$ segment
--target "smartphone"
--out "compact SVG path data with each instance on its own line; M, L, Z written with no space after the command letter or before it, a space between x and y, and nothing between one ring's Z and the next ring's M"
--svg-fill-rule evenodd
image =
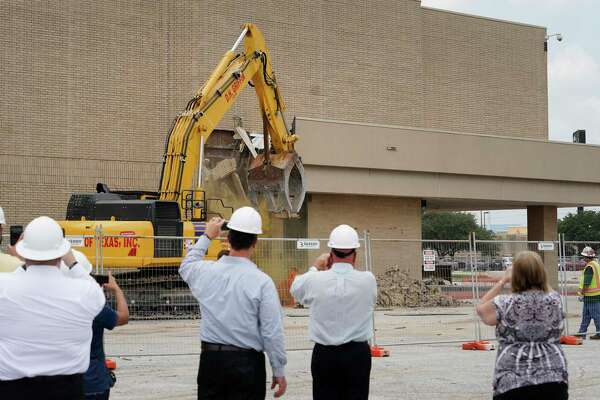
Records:
M23 226L19 225L14 225L10 227L10 245L13 246L17 243L21 236L23 232Z
M227 231L230 229L227 226L227 225L229 221L225 220L222 225L221 227L221 231Z
M97 282L101 286L108 283L108 275L100 275L92 274L92 276Z

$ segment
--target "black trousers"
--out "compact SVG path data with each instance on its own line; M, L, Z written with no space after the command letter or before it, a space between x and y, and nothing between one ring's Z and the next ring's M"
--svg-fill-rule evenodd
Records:
M0 399L39 400L39 399L50 400L84 400L83 379L82 373L74 375L56 376L44 376L7 381L0 381Z
M557 383L549 383L537 385L527 386L511 390L502 394L493 397L494 400L531 400L535 399L552 400L568 400L568 384L555 382Z
M203 351L201 355L197 380L198 388L198 400L264 400L266 395L266 373L264 353L253 351Z
M313 348L311 369L313 381L313 400L359 400L368 399L371 364L370 348L367 342L351 342L338 346L325 346L317 344Z
M97 394L86 394L85 396L85 400L109 400L110 394L110 389L103 393Z

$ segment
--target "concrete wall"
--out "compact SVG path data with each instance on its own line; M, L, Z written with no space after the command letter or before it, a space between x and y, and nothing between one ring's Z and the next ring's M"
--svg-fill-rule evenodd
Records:
M365 194L376 196L399 196L423 198L445 204L446 208L467 209L524 208L528 205L541 204L570 207L576 205L594 205L600 203L600 178L595 171L600 169L600 146L553 142L531 139L457 133L445 131L309 119L298 119L297 128L305 133L297 149L303 155L309 191L330 193Z
M368 230L372 238L378 238L413 239L421 237L421 204L419 199L409 198L377 197L355 195L313 194L308 201L308 229L309 237L320 238L327 238L334 227L340 224L347 224L353 227L362 235L364 230ZM420 276L421 257L420 252L420 243L383 242L373 242L372 250L373 260L373 273L379 273L385 271L386 267L399 265L411 272L415 277ZM364 264L361 258L359 263Z
M97 181L103 181L113 188L156 190L164 142L171 121L208 76L211 70L236 38L243 21L255 22L264 31L291 121L292 115L365 122L544 138L547 133L545 54L542 48L545 29L424 9L415 0L341 1L309 0L304 2L259 0L253 2L192 0L180 1L116 1L90 2L67 0L56 3L9 0L0 5L0 43L3 94L0 106L0 201L11 223L23 223L39 213L63 218L69 194L79 191L92 191ZM246 91L222 124L230 128L232 115L240 115L251 129L261 128L253 91Z

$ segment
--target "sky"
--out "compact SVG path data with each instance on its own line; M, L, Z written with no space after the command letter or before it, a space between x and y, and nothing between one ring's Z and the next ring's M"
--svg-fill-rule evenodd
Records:
M578 129L586 129L587 143L600 144L600 42L597 38L600 33L600 0L420 0L423 6L542 26L546 27L548 34L561 33L564 39L560 42L552 38L548 44L549 138L552 140L572 142L572 132ZM507 210L505 211L490 211L491 224L526 225L526 210ZM559 209L559 219L575 209ZM480 212L474 214L479 218Z

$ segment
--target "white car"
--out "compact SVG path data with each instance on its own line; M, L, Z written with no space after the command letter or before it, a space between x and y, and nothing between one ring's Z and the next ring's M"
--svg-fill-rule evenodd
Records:
M511 267L512 267L513 261L513 257L511 256L505 256L503 257L502 258L502 265L504 269Z

